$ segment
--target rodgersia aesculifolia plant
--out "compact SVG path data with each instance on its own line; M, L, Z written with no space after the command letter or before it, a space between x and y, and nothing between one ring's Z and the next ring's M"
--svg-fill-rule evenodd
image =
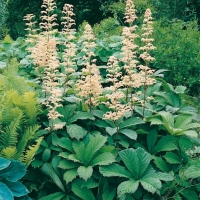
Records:
M59 32L55 29L57 25L56 19L57 15L53 13L56 6L54 0L44 0L42 7L44 9L41 13L40 33L36 35L32 28L35 22L32 22L33 15L27 15L26 18L29 32L32 32L29 38L34 38L35 44L28 49L31 53L31 56L41 78L44 95L44 103L49 109L48 118L54 120L61 116L56 110L61 106L62 97L69 88L75 87L76 95L79 98L87 105L90 111L100 103L99 100L103 93L100 72L96 65L95 54L96 43L94 34L90 25L87 24L83 33L78 42L80 51L81 59L82 73L79 79L74 86L73 80L69 78L77 69L76 61L77 47L75 43L74 44L76 30L72 28L75 24L75 22L72 18L74 15L73 10L73 6L66 4L64 5L62 13L63 13L62 22L63 28L60 34L62 36L60 41L54 36ZM139 49L144 51L139 57L144 60L145 65L138 65L139 61L138 54L138 47L135 43L135 39L140 36L134 33L137 27L137 26L133 24L136 18L137 19L135 7L132 0L127 0L125 15L125 23L128 25L123 28L122 39L121 58L118 62L114 57L111 57L108 63L108 80L111 84L111 93L106 95L107 101L105 104L114 112L111 111L105 115L105 118L112 118L116 120L122 117L130 108L133 112L135 102L142 102L144 106L145 97L142 101L137 96L136 90L142 86L146 89L146 86L155 83L154 79L149 78L153 71L146 67L153 58L149 56L149 51L154 49L153 45L150 42L154 39L148 38L152 33L151 19L152 19L151 15L148 10L146 11L143 28L146 32L142 36L142 41L145 42L145 46ZM64 49L62 59L58 59L58 45L64 45ZM115 66L120 76L115 77L114 73L111 69ZM124 70L123 74L119 66L119 62L121 62ZM125 103L120 102L125 98ZM60 69L63 65L64 70Z
M152 76L154 72L149 66L154 59L150 54L155 48L151 37L153 30L151 12L148 8L145 13L142 29L142 36L135 34L137 27L134 23L137 18L135 7L132 0L127 0L125 15L125 25L122 32L122 37L116 36L121 42L120 52L113 53L109 58L106 66L98 66L99 61L97 56L99 41L97 43L91 26L86 23L82 36L76 38L76 31L73 27L75 23L74 19L73 6L65 4L62 13L61 23L63 27L61 31L56 30L57 22L54 12L55 4L53 0L44 0L41 15L40 31L34 29L33 15L27 15L26 19L29 33L28 38L31 44L29 48L42 89L41 99L48 111L47 116L49 120L48 128L53 134L46 134L40 150L33 166L40 167L42 172L51 177L51 184L57 185L54 191L41 192L39 199L44 198L50 199L55 197L59 198L91 200L100 199L132 199L141 199L144 195L146 199L152 199L159 196L163 182L172 181L174 177L169 172L173 167L169 161L183 164L181 160L167 159L179 151L177 144L185 146L184 140L179 142L177 138L171 138L180 130L188 133L184 125L188 125L188 114L184 116L185 109L182 115L178 117L164 111L167 95L160 91L160 98L165 97L159 106L152 112L153 106L148 110L150 114L146 117L145 110L150 105L146 103L152 94L160 89L161 82L154 85L156 81ZM169 108L176 112L179 105L179 92L171 94L174 104ZM141 37L143 46L139 47L134 40ZM114 184L112 177L120 177ZM190 127L199 127L195 122ZM136 190L140 197L134 197ZM154 112L158 112L156 116L151 116ZM169 119L170 123L166 123L165 118ZM162 133L160 134L160 125L162 125ZM107 74L101 76L102 71ZM190 123L194 117L190 116ZM167 150L174 151L168 154ZM169 146L162 145L166 142ZM133 161L138 167L133 166ZM181 119L186 122L182 124ZM147 87L151 87L149 92ZM141 119L145 117L146 121ZM160 166L164 163L164 167Z

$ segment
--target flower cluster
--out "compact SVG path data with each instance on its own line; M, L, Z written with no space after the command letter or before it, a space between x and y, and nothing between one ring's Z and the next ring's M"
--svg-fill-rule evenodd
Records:
M61 106L60 102L62 101L62 96L61 79L63 76L63 74L59 72L60 63L58 59L57 52L57 48L58 42L55 36L54 38L55 29L54 29L57 24L56 21L56 15L51 12L56 8L54 0L43 0L42 8L45 10L41 11L41 15L42 13L40 26L41 32L35 36L35 40L36 44L28 49L31 53L31 57L41 78L41 82L44 94L44 99L43 97L42 103L46 105L49 108L48 117L50 120L55 121L60 115L56 109ZM52 123L51 129L55 129L56 124ZM31 19L32 17L31 15L26 17L26 19ZM33 25L29 23L28 26Z
M40 24L40 28L43 32L44 36L46 33L47 35L52 34L58 31L54 27L58 25L56 21L57 21L57 16L56 14L52 14L52 13L56 8L56 2L55 4L54 0L43 0L43 4L42 4L41 8L45 8L43 9L45 10L41 11L41 18L42 22Z
M125 18L125 22L130 23L128 24L132 24L137 18L136 13L135 15L136 11L135 6L132 0L127 0L126 3L125 13L125 17L123 18Z
M125 113L129 111L130 109L130 107L126 104L122 104L121 101L124 97L125 99L125 95L122 91L118 90L123 84L122 83L120 80L122 74L120 71L120 67L118 66L118 62L116 58L113 56L111 56L108 61L108 66L107 70L108 74L107 75L108 79L107 79L111 84L111 86L106 89L112 92L110 93L112 94L106 94L107 100L104 104L108 106L111 110L111 111L105 113L104 115L104 119L108 119L115 122L116 121L125 115Z
M153 32L152 21L152 14L150 9L147 9L145 12L142 28L142 30L145 32L140 36L142 36L141 41L146 44L144 46L139 48L139 50L142 50L143 52L140 56L140 58L144 61L145 65L140 65L137 67L141 70L140 73L141 77L143 77L142 80L143 85L151 85L155 83L155 79L151 78L151 74L152 75L154 71L149 68L149 66L148 66L151 61L155 60L155 58L151 56L149 52L155 49L155 47L152 43L154 40L151 36Z
M63 20L61 24L63 24L62 34L64 38L64 40L65 41L61 42L65 47L64 53L63 54L63 58L64 62L62 62L63 67L64 65L65 70L65 74L66 74L64 82L64 92L67 87L72 87L74 84L73 80L70 79L71 74L76 70L76 45L73 41L73 39L77 38L75 36L76 31L72 28L75 24L75 20L71 18L75 15L73 12L73 6L69 4L65 4L62 11L63 15L62 20Z
M77 96L82 98L82 100L85 100L85 104L89 106L91 112L91 109L99 104L99 99L102 93L102 89L100 72L95 63L97 61L91 57L95 56L94 51L94 49L96 45L94 41L95 38L91 27L88 23L84 30L82 38L81 36L82 44L82 49L81 51L84 55L82 59L84 64L82 64L86 67L82 69L82 74L81 79L78 80L76 84L77 88Z

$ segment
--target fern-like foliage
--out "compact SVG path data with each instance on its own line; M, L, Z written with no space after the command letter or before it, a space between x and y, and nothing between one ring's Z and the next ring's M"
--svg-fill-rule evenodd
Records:
M24 152L27 145L29 141L30 141L36 138L36 132L39 128L41 126L35 125L33 126L31 126L27 127L25 131L20 139L18 144L17 147L17 153L20 155Z
M30 90L29 86L28 86L27 82L24 78L19 76L17 73L18 73L18 70L19 64L16 59L14 59L10 61L10 62L4 70L3 74L1 75L0 76L0 90L4 91L13 90L17 91L19 94L23 94L25 92Z
M36 139L36 144L28 147L30 149L26 150L26 151L24 156L22 160L23 163L28 166L31 162L32 161L35 154L39 148L41 142L43 138L44 137L40 137L37 141Z
M39 113L40 109L37 98L36 97L36 93L32 91L28 91L30 92L25 92L23 96L23 100L22 105L24 112L26 120L26 123L29 125L36 124L37 122L37 116Z
M0 137L1 145L1 149L8 147L15 146L16 146L16 145L18 141L17 139L18 135L17 129L19 128L20 120L22 116L23 113L21 112L20 114L20 111L18 117L14 118L10 125L5 127L4 130L0 131L1 132Z
M13 60L4 70L0 77L0 156L9 159L13 159L22 161L28 165L32 160L39 146L42 139L38 139L38 137L36 133L39 128L37 121L37 117L40 111L36 93L29 86L26 80L22 77L18 76L17 72L18 70L18 65L16 60ZM32 146L29 144L34 144L36 141L36 144Z
M7 147L5 148L1 151L0 156L8 159L12 159L17 160L17 148L15 147Z

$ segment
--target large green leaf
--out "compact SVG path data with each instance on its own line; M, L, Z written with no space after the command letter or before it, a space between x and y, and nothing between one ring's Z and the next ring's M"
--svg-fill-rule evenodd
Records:
M85 163L85 144L82 142L77 141L73 141L73 142L72 146L76 154L76 155L75 157L71 155L67 158L71 160L73 160L70 158L74 157L73 158L77 157L76 158L83 163Z
M160 180L158 178L150 177L152 176L146 177L147 176L143 177L140 179L140 182L144 189L153 194L158 190L160 189L162 185L161 184Z
M162 151L171 151L177 149L177 147L172 136L165 136L161 138L158 142L154 148L153 153L158 153Z
M139 183L140 182L133 179L130 180L126 181L125 181L120 184L117 189L117 194L119 198L123 196L128 193L132 194L136 192L135 191L138 189Z
M186 190L182 190L180 193L188 200L195 200L199 199L199 195L194 191L190 189L184 189Z
M68 122L68 121L72 116L76 108L76 104L70 104L68 105L63 106L65 107L61 107L57 108L59 113L63 116L59 118L63 119L62 120L62 121L67 122Z
M183 131L181 135L183 134L188 136L198 138L198 134L199 135L196 131L192 130L187 130L189 131Z
M78 141L84 137L87 133L87 131L80 126L79 126L75 124L71 124L67 126L67 131L70 137L72 138L76 138Z
M74 116L73 115L69 121L68 119L68 124L70 124L78 120L82 119L83 120L87 120L85 119L90 120L88 119L93 120L96 118L89 112L87 112L77 111Z
M154 157L154 162L158 169L159 169L164 172L169 172L169 168L166 162L160 157Z
M72 190L76 196L77 195L80 199L85 200L96 200L93 194L90 189L85 188L87 187L82 187L82 181L80 180L76 180L76 181L72 183Z
M100 166L100 168L99 169L101 174L103 174L103 176L108 177L119 177L132 178L132 175L123 167L117 164L110 164L112 165L104 166Z
M117 128L106 127L106 132L111 136L115 134L116 132L117 134Z
M52 179L57 186L64 192L65 192L64 186L63 185L60 179L54 170L51 164L47 163L44 163L41 168L41 171L47 175L51 178L52 178Z
M85 152L84 158L86 166L88 163L89 165L89 163L97 151L101 149L102 146L106 143L107 139L108 138L101 135L97 135L93 137L92 137L89 142L85 149L85 150L84 154Z
M63 176L63 178L66 182L67 183L71 182L75 179L78 174L77 173L77 169L69 169L71 170L66 171Z
M70 139L65 137L61 137L63 138L59 138L58 141L58 145L63 148L69 150L71 153L73 151L72 147L72 143Z
M131 148L119 152L120 159L121 158L125 165L137 181L140 178L147 168L149 164L151 159L151 155L148 153L143 149L139 147L135 150Z
M147 143L148 151L151 153L153 153L153 149L157 140L157 134L158 134L156 130L154 128L152 131L151 130L147 136Z
M183 115L178 115L178 117L176 117L176 121L174 126L175 128L179 128L184 129L186 125L192 121L193 116L192 116L188 114L183 114L185 115L181 114Z
M60 161L58 167L62 169L67 170L71 169L76 168L79 166L80 166L80 164L75 162L73 162L69 160L64 159Z
M180 164L181 160L181 158L174 153L172 152L168 152L163 156L168 163L173 164Z
M191 124L186 124L188 125L184 127L186 128L182 128L185 130L199 128L200 126L200 124L198 123L189 123Z
M38 200L60 200L67 194L65 194L61 192L57 192L52 194L51 194L44 197Z
M108 165L114 162L115 162L115 157L112 153L108 152L107 152L100 154L96 156L96 157L91 160L90 165L90 166L101 165Z
M126 120L122 123L119 125L119 129L121 129L133 126L140 124L143 124L144 122L141 118L135 117L131 117L133 118L130 118Z
M119 131L119 132L131 139L136 140L137 138L137 133L134 131L130 129L122 129L120 130Z
M200 177L200 167L198 166L192 165L190 166L185 170L184 175L187 177L185 178L191 179L189 178L193 179L198 178Z
M174 127L174 118L172 114L168 112L162 111L158 113L161 115L165 125L167 125L171 127Z
M111 186L106 182L103 187L103 189L102 200L113 200L115 196L116 192L116 187L115 186Z
M159 180L168 181L173 181L174 180L174 176L170 175L172 174L166 173L158 172L157 171L156 176Z
M93 172L93 168L90 166L86 167L84 166L80 166L77 171L78 174L80 178L82 178L86 181L91 177Z

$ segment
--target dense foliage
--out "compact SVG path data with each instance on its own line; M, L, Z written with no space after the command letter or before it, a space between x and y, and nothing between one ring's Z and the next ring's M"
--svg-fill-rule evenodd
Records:
M194 81L187 81L181 87L181 78L177 75L184 76L193 72L194 64L198 73L199 56L198 51L199 40L196 22L183 23L178 21L172 23L166 22L163 18L153 24L152 14L147 1L135 1L140 16L136 16L137 12L133 1L120 2L121 7L116 4L108 5L102 2L102 6L108 6L115 15L94 26L94 31L88 23L84 22L77 33L75 27L73 5L65 4L62 11L56 7L55 0L43 0L41 15L39 22L34 21L39 18L31 14L25 15L26 33L26 39L19 38L14 42L8 35L0 45L0 94L1 98L0 115L1 134L0 139L0 155L3 163L18 163L25 170L25 166L18 161L24 162L27 166L27 172L22 182L30 190L29 196L34 200L89 200L138 200L142 199L155 200L167 200L171 199L198 200L200 192L200 160L199 117L197 109L188 105L184 98L187 88L194 92L196 76ZM17 195L26 196L28 191L19 189ZM164 73L175 74L175 79L164 77ZM0 191L5 187L10 192L9 186L0 186ZM176 66L183 70L173 71ZM177 41L173 41L172 37L178 36ZM121 13L116 11L121 8ZM192 36L191 40L185 39ZM168 29L164 24L167 23Z

